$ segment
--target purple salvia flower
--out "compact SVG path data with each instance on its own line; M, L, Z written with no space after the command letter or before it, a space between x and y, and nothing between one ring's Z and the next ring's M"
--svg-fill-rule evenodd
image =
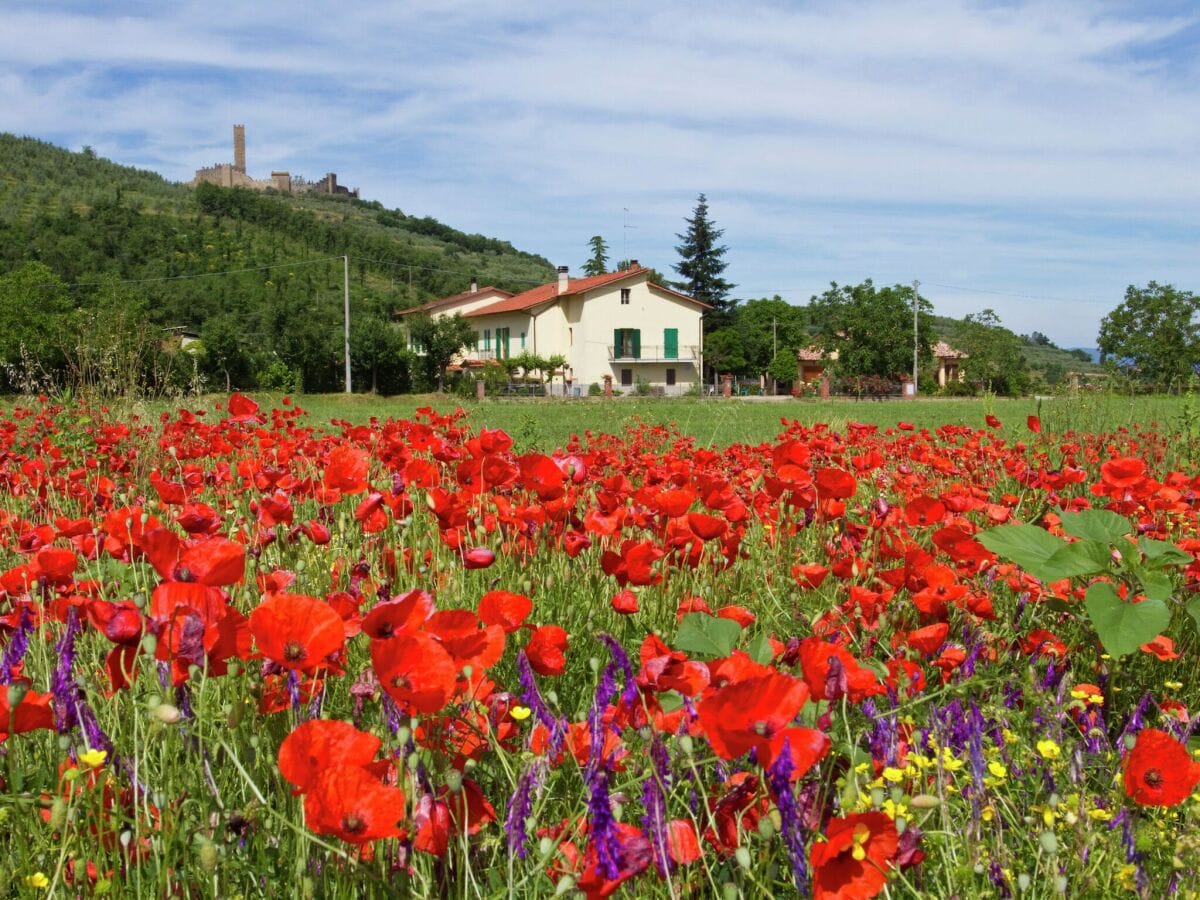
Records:
M544 764L542 760L535 760L519 774L517 786L509 801L505 824L509 852L516 855L518 859L525 859L528 851L527 845L526 822L532 812L535 790L539 787L541 780L541 770Z
M669 756L660 738L656 734L652 740L649 753L652 764L652 771L643 785L642 800L645 811L642 822L650 843L655 862L662 877L668 877L673 866L667 850L668 841L666 829L666 791L671 781Z
M293 669L288 672L286 684L291 705L293 710L299 711L301 707L301 697L298 672Z
M608 787L608 772L602 767L591 768L584 773L589 793L588 806L589 840L596 848L598 868L605 878L610 880L618 878L620 870L620 849L615 820L612 813Z
M788 853L798 894L804 897L808 892L808 873L805 858L806 843L803 831L803 821L792 789L790 777L794 770L789 743L785 741L778 757L767 771L767 780L780 814L782 834Z
M989 877L994 886L998 889L1000 898L1012 898L1012 893L1011 888L999 862L994 860L989 867Z
M68 611L66 627L55 648L59 660L51 679L51 686L54 700L55 720L56 729L60 734L69 731L78 723L79 688L74 681L72 672L76 650L75 643L80 630L76 609L72 606Z
M529 708L549 731L548 755L552 758L557 757L566 735L566 724L564 718L556 716L550 711L539 691L533 671L526 655L522 649L517 656L518 679L521 688L520 695L523 704Z
M29 639L33 629L33 621L27 606L22 606L17 628L13 634L0 660L0 684L10 684L13 678L13 671L22 661L28 649Z
M624 677L624 683L621 700L624 704L631 705L636 702L638 695L636 680L636 675L628 656L621 644L608 634L600 634L599 638L607 647L614 663L619 667Z

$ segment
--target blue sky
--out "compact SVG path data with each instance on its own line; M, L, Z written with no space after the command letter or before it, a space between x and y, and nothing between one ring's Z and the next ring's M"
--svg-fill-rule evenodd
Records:
M1126 285L1154 280L1200 291L1200 9L1195 3L751 2L468 3L445 0L386 2L20 2L5 4L0 57L0 130L26 134L186 180L198 166L231 160L231 123L245 123L250 174L286 169L314 178L330 170L369 199L508 241L578 271L587 256L587 239L600 232L614 249L668 273L683 220L703 191L729 248L727 274L741 297L779 293L796 304L836 282L919 280L940 313L959 316L991 306L1014 331L1042 331L1065 346L1092 345L1100 318L1120 301Z

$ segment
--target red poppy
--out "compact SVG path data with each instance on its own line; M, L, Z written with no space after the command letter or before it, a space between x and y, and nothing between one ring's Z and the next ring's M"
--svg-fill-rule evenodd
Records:
M1034 414L1027 417L1027 426L1030 431L1036 434L1041 432L1041 425L1040 418Z
M791 575L799 587L807 589L818 589L828 575L830 570L825 566L817 563L795 564L791 569Z
M844 695L856 703L871 696L885 692L886 687L872 671L860 665L853 655L843 647L812 637L801 641L798 652L803 678L815 699L834 700Z
M348 723L335 720L315 719L299 724L283 741L279 748L278 763L281 774L298 789L294 793L303 793L315 784L322 771L335 765L365 766L373 761L382 743L376 736L361 731Z
M463 558L464 567L471 570L489 568L494 562L496 557L493 551L485 547L474 547L464 553Z
M34 730L55 728L54 713L51 707L52 694L32 691L25 691L15 707L11 706L10 694L20 694L23 686L17 685L0 686L0 742L5 740L12 734L20 734Z
M1134 747L1125 759L1124 782L1126 795L1136 803L1145 806L1175 806L1185 801L1200 781L1200 763L1194 762L1186 746L1166 732L1156 729L1144 729L1138 734Z
M331 452L324 471L323 484L326 490L335 490L345 494L355 494L366 490L370 459L369 453L365 450L349 445L340 445Z
M639 611L639 606L637 597L632 590L626 589L615 594L611 601L612 608L615 612L626 615L633 614Z
M927 526L939 524L945 518L946 508L939 500L925 496L920 496L909 502L905 508L905 518L910 526Z
M741 756L753 747L760 747L760 758L767 756L772 738L791 723L809 698L809 688L800 680L771 670L769 674L728 685L715 691L701 702L698 712L699 723L715 752L724 759L733 759Z
M544 625L534 630L524 650L532 668L539 674L546 676L559 676L565 671L565 653L569 642L567 632L557 625Z
M945 642L951 628L948 623L940 622L912 631L907 636L905 643L922 655L928 656L937 652Z
M305 797L304 807L307 824L315 833L333 835L352 844L362 844L375 840L402 836L403 832L399 825L405 818L405 797L401 788L385 786L369 771L359 765L336 765L322 771Z
M518 629L533 609L532 600L527 596L507 591L498 590L486 593L480 600L478 606L478 618L486 625L500 625L507 634Z
M1141 645L1139 649L1144 652L1154 655L1160 660L1167 661L1179 658L1180 654L1174 650L1174 642L1170 637L1159 635L1150 641Z
M852 497L856 493L858 485L856 480L850 472L836 468L826 468L818 471L815 480L819 497L823 500L830 499L846 499Z
M787 728L776 734L769 744L769 753L763 763L764 767L770 767L787 748L793 768L789 779L794 782L806 775L815 765L827 756L833 743L827 734L817 729L796 726Z
M370 649L373 668L383 688L395 702L407 711L426 714L437 712L443 708L453 694L458 670L451 656L435 638L423 632L417 632L406 636L382 641L372 641Z
M1129 457L1123 457L1108 460L1101 464L1101 475L1104 482L1115 488L1129 488L1137 485L1145 479L1146 465L1143 460Z
M992 428L997 428L1001 427L1001 421L994 415L989 414L985 416L985 421L988 426Z
M227 407L230 419L234 421L254 421L258 415L260 408L258 403L242 394L235 392L230 397L227 403Z
M251 612L249 619L250 630L261 654L284 668L308 672L327 664L327 658L341 649L345 639L345 629L342 619L335 610L322 600L310 596L294 594L274 594Z
M384 639L413 632L420 628L432 614L434 606L432 597L427 593L419 589L414 589L401 597L378 604L370 610L362 622L361 630L373 639Z
M892 819L882 812L869 812L830 819L825 828L825 840L812 843L810 854L814 900L867 900L878 895L886 884L887 872L895 858L898 846L898 834Z

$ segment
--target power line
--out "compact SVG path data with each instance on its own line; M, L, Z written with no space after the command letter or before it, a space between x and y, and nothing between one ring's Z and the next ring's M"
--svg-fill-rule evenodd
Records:
M110 283L127 284L139 284L197 279L247 273L302 266L339 260L343 257L339 256L238 269L170 276L165 276L137 279L117 279L102 281L69 283L62 286L68 289L103 286ZM57 286L55 282L40 282L29 286Z

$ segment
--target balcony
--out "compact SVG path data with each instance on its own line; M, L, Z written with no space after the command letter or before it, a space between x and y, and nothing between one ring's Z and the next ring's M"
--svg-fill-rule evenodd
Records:
M655 346L641 345L636 356L633 346L628 345L619 347L607 346L608 355L610 362L633 363L670 363L695 364L699 357L699 347L695 345L681 345L677 347ZM668 355L668 351L673 351L672 355Z

